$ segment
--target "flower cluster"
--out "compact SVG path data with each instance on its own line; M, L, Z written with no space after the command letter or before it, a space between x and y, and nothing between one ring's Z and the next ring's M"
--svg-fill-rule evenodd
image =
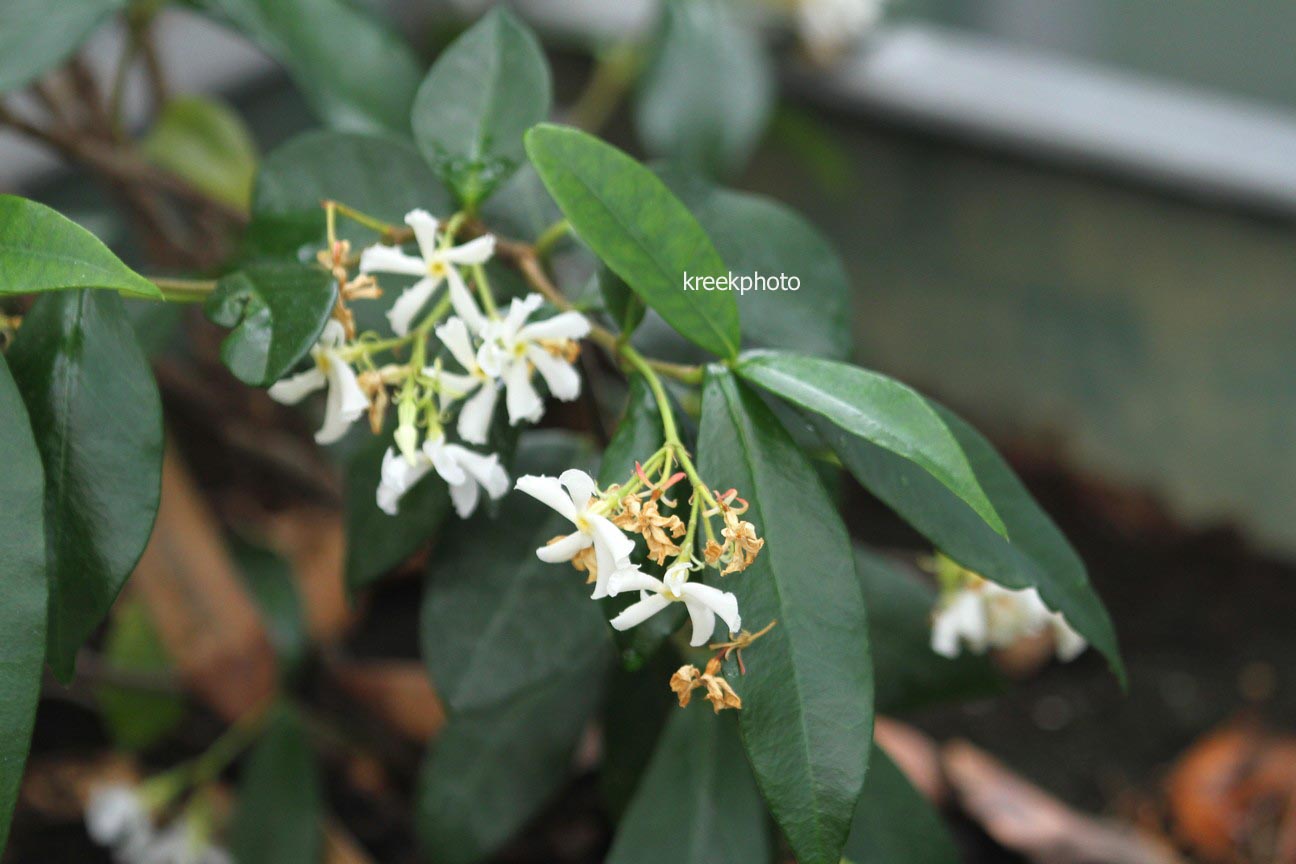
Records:
M552 508L573 524L573 532L555 537L535 553L547 563L569 562L593 584L592 597L596 599L637 591L638 598L609 621L613 629L625 631L640 624L678 602L683 604L691 622L690 646L704 647L713 636L718 617L731 635L740 633L742 621L736 596L690 576L707 566L715 567L722 575L747 569L763 545L752 524L739 519L747 505L732 491L718 495L702 485L694 483L687 525L675 511L679 505L664 493L687 474L669 472L677 447L668 443L643 466L636 465L635 474L627 483L600 491L590 474L572 468L555 477L529 475L518 478L515 487ZM718 658L704 672L692 675L681 668L670 684L680 695L680 706L689 704L688 692L695 686L703 686L716 709L741 707L741 699L718 674ZM637 546L632 534L642 538L647 548L646 559L660 566L673 559L659 579L632 559ZM708 538L704 561L694 556L699 523ZM723 544L716 540L711 517L721 516ZM660 470L659 480L649 477ZM683 692L684 680L692 682ZM689 462L690 476L697 477Z
M312 367L275 383L268 392L276 400L290 405L321 389L327 390L324 421L315 438L322 445L337 441L367 412L373 433L382 434L389 405L395 404L398 422L383 463L375 502L385 513L397 514L402 497L432 470L447 483L456 512L465 518L474 512L483 494L497 499L507 492L510 480L497 455L469 448L487 444L499 397L503 395L509 424L539 421L545 406L535 384L536 372L554 398L570 401L580 394L580 378L573 365L590 324L580 313L565 312L540 320L531 320L544 304L538 293L513 300L503 315L497 310L482 266L493 257L496 241L489 233L455 246L456 223L443 224L425 210L413 210L404 219L418 254L380 243L362 250L357 262L351 260L349 244L332 236L334 210L329 209L330 245L318 258L339 283L338 304L311 353ZM376 298L382 294L374 273L418 278L398 296L386 314L395 338L356 333L350 301ZM409 360L378 364L379 354L407 350ZM428 362L430 336L434 333L445 353ZM461 268L468 268L483 303L480 307ZM449 439L446 431L451 421L460 444Z
M111 850L113 860L119 864L232 864L232 859L226 851L210 843L208 823L190 809L163 828L155 823L158 807L145 788L111 783L93 790L88 800L85 815L87 833L95 843Z
M1024 638L1048 634L1052 637L1056 656L1063 661L1071 661L1086 649L1088 643L1067 622L1062 615L1049 609L1035 588L1014 590L1003 587L961 567L944 556L937 556L932 565L943 587L933 619L931 645L935 652L949 658L957 657L963 644L976 653L984 653L990 648L1006 648Z

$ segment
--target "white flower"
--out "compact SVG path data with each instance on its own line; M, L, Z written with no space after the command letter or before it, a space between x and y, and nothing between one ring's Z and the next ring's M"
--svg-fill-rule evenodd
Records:
M122 784L112 784L91 790L87 804L85 818L87 833L93 842L101 846L128 849L136 848L152 838L153 830L150 811L135 787Z
M598 502L595 481L586 472L570 468L558 477L528 475L518 478L514 487L528 494L555 510L575 525L577 531L535 551L538 557L548 563L570 561L579 553L593 545L595 553L597 571L593 598L609 596L609 585L616 574L638 571L637 567L628 559L634 548L634 542L624 534L606 516L591 511Z
M484 455L455 444L447 444L443 434L425 441L412 461L389 447L384 457L376 496L378 507L390 515L397 515L400 499L433 467L446 482L456 511L461 518L467 518L476 508L483 488L493 500L501 497L508 491L508 477L496 454Z
M232 864L232 859L228 852L211 844L206 836L206 832L193 820L182 816L163 831L155 835L150 843L131 857L119 859L130 864Z
M494 253L495 239L492 235L484 235L458 246L439 247L437 236L439 222L428 211L417 209L406 214L405 222L414 232L419 252L417 256L410 255L396 247L381 245L371 246L362 252L359 268L362 273L384 273L420 277L414 284L404 290L387 314L394 333L402 336L408 333L414 317L433 295L443 280L449 280L451 284L464 284L456 265L482 264Z
M295 404L314 391L327 387L327 400L323 424L315 436L317 442L323 444L333 443L343 437L352 423L367 411L369 403L357 380L356 373L337 350L345 343L345 331L341 323L331 319L325 326L317 343L310 352L315 364L313 368L275 383L268 391L270 397L283 404Z
M802 40L813 57L821 63L830 60L875 27L882 19L885 5L884 0L799 0L796 4L797 27Z
M464 404L459 412L457 429L460 438L472 444L486 444L490 423L498 396L498 388L495 380L484 372L478 364L467 325L461 318L452 317L436 329L437 336L468 374L458 375L441 371L437 376L440 383L448 386L442 388L442 407L446 406L446 397L456 395L460 399L477 390Z
M560 354L565 343L582 338L590 332L589 321L578 312L568 311L538 322L527 323L527 319L543 304L544 298L537 293L513 300L504 318L489 318L482 314L466 289L452 285L450 296L457 314L483 342L476 354L476 366L488 377L502 379L506 388L506 403L511 425L524 421L537 422L543 414L543 402L530 381L533 368L543 377L551 393L561 401L572 401L580 395L580 378L574 366Z
M688 610L693 628L690 644L695 647L703 645L711 638L717 614L724 621L731 633L740 631L741 620L735 595L704 584L687 580L690 566L687 562L679 562L669 566L662 581L641 571L617 573L613 578L609 593L614 596L622 591L640 590L640 599L613 618L610 623L614 629L623 630L636 626L664 609L672 602L683 602Z
M961 642L975 653L984 653L988 647L1001 648L1010 646L1022 638L1036 635L1047 630L1052 632L1057 656L1064 661L1072 660L1086 649L1087 643L1066 621L1062 615L1052 611L1046 606L1035 588L1012 590L986 580L975 578L942 599L933 621L931 644L936 653L952 658L958 656Z

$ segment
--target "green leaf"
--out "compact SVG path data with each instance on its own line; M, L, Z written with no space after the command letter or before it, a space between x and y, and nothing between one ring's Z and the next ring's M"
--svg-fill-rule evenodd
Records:
M237 378L250 386L267 387L286 375L313 347L328 320L336 300L337 287L332 275L319 268L289 263L253 263L222 278L204 304L204 311L214 323L232 329L221 344L221 359Z
M198 0L202 6L247 34L286 68L316 113L332 127L351 130L384 129L401 133L407 132L409 111L421 73L419 62L407 43L365 9L347 0Z
M616 667L609 678L607 695L602 708L603 756L598 778L601 796L611 816L617 822L629 805L652 758L667 721L678 708L674 693L662 685L678 668L681 662L677 652L666 650L655 653L643 666L634 671Z
M309 646L304 610L290 563L271 551L235 537L230 549L238 565L243 582L256 602L284 676L290 678L302 664Z
M573 754L598 703L606 670L606 653L592 650L578 663L496 705L453 715L428 755L418 780L416 835L425 855L441 864L470 864L490 856L524 826L567 781ZM527 656L519 651L514 659Z
M761 400L721 367L710 368L704 384L701 427L698 448L700 473L715 488L735 487L751 505L746 515L766 544L747 571L711 582L736 594L745 629L758 630L775 620L776 626L745 652L746 676L725 668L744 705L740 715L743 740L764 798L801 864L837 864L864 779L873 719L871 662L866 614L846 530L808 460Z
M625 414L604 452L598 478L600 487L625 483L633 474L636 462L643 463L664 444L663 426L657 403L645 378L637 374L630 377ZM623 666L629 669L639 668L681 624L685 613L680 604L674 605L629 631L613 632ZM635 596L605 597L601 602L608 621L636 600ZM660 577L665 570L646 560L646 545L638 540L635 560L642 561L644 570Z
M240 777L237 803L229 840L230 851L239 864L319 864L323 850L322 820L323 814L323 797L320 773L303 723L291 709L279 707L250 755Z
M661 178L690 209L711 238L732 273L739 276L798 277L799 290L753 291L739 296L739 305L744 347L784 349L846 361L852 352L850 284L844 265L830 242L807 220L791 208L767 197L719 188L683 171L661 171Z
M855 549L855 561L868 612L876 686L875 703L878 711L890 713L912 710L940 702L987 696L1000 690L1003 683L986 657L968 653L952 660L937 654L930 648L931 614L936 602L936 591L904 572L896 564L858 545Z
M652 172L621 151L579 130L544 124L533 128L526 136L527 151L542 180L581 239L652 308L676 330L702 348L721 357L735 357L740 339L737 302L729 291L685 289L685 279L726 277L725 264L694 216Z
M103 720L117 746L126 750L139 751L151 746L173 729L184 717L184 703L177 695L135 687L123 687L104 684L95 690ZM105 659L114 671L139 674L168 672L174 666L157 633L146 605L135 596L130 596L114 607L104 649Z
M0 701L0 850L4 849L29 746L41 681L44 656L47 594L45 564L43 469L26 410L4 357L0 352L0 453L4 454L4 467L0 474L0 572L5 580L0 608L0 691L5 695Z
M382 459L391 442L394 423L381 435L371 437L355 455L347 468L345 502L347 548L346 567L346 584L353 593L368 586L406 559L422 545L430 540L450 511L449 487L432 471L402 497L397 515L389 515L377 507L376 490L380 479Z
M862 864L958 864L961 858L941 819L928 802L913 786L882 749L873 745L869 772L844 852L845 859Z
M477 516L452 534L429 567L421 621L423 654L438 693L452 713L500 704L600 652L608 643L608 629L581 573L568 565L548 564L537 559L534 551L559 534L570 533L570 522L525 494L515 492L502 499L497 518ZM555 474L587 460L570 437L533 433L525 438L519 461L525 473Z
M503 7L497 7L450 44L436 61L418 90L411 119L415 139L424 156L467 208L474 209L520 166L524 160L523 133L549 115L552 99L549 68L540 45L531 30Z
M161 292L153 283L132 271L92 234L54 210L36 202L10 195L0 195L0 295L80 288L101 288L158 299L162 298Z
M28 409L45 470L46 565L50 589L46 657L55 674L67 682L73 675L77 650L106 614L143 551L151 533L159 502L163 441L161 407L156 385L124 312L121 297L109 292L79 291L48 294L39 299L25 319L8 357L12 371Z
M726 714L715 715L707 704L699 701L684 709L675 709L664 730L646 774L619 825L607 860L608 864L757 864L772 861L772 850L763 807L736 732L736 719Z
M641 298L631 290L625 282L605 267L600 267L595 277L607 311L620 332L624 334L633 333L644 318L647 308Z
M975 511L998 533L1007 534L1002 521L981 487L961 444L922 395L893 379L849 364L801 355L771 352L748 355L736 370L741 377L819 417L825 419L855 439L880 447L924 469Z
M59 65L73 53L108 16L125 5L126 0L60 0L52 3L47 0L6 0L0 7L0 92L15 90Z
M198 96L183 96L169 100L142 143L142 151L148 160L173 172L216 199L243 210L248 209L257 161L257 149L250 132L239 115L222 102Z
M744 166L767 125L776 94L772 65L756 32L738 21L733 9L718 0L679 0L664 4L662 25L653 59L643 77L635 117L640 136L651 154L670 158L713 175L734 174Z
M826 443L833 448L860 483L897 513L953 560L993 581L1013 589L1035 587L1050 608L1061 613L1074 628L1105 656L1114 673L1124 686L1125 672L1111 620L1088 579L1085 566L1059 529L1042 510L1004 460L983 436L952 412L932 400L926 400L966 455L977 481L1007 528L1007 537L993 531L970 506L920 468L889 451L848 434L823 419L815 422Z

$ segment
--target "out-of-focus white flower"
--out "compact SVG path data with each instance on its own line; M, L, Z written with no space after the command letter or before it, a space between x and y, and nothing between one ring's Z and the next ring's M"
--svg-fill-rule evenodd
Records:
M885 4L884 0L796 0L797 28L802 41L813 58L820 62L830 61L875 27L882 20Z
M679 562L670 566L661 580L640 571L619 571L611 580L609 594L613 596L623 591L640 590L640 599L613 618L610 623L614 629L625 630L637 625L663 610L673 602L683 602L689 613L693 629L690 644L695 647L703 645L711 638L717 614L733 634L741 629L741 620L735 595L698 582L689 582L688 575L691 566L686 562Z
M122 864L233 864L232 857L222 848L212 845L205 832L195 820L182 816L162 831L154 835L151 841L131 858L121 858Z
M446 397L458 394L457 398L468 397L461 408L457 423L458 436L469 443L484 444L487 440L490 423L498 397L498 387L494 378L486 374L478 364L468 327L462 318L452 317L436 329L437 336L468 374L458 375L441 371L438 378L448 386L442 390L442 406L446 405Z
M98 845L123 850L133 850L151 841L153 828L150 810L135 787L122 784L111 784L94 789L90 793L85 813L85 821L87 832L92 841Z
M1000 648L1007 647L1025 637L1051 632L1058 658L1064 661L1072 660L1086 649L1088 643L1066 622L1065 617L1047 608L1035 587L1013 590L970 574L962 586L943 595L934 617L931 640L932 650L949 658L957 657L963 644L975 653L984 653L989 647Z
M569 468L558 477L528 475L518 478L515 487L552 508L574 524L578 530L536 550L537 557L548 563L572 561L577 555L592 546L595 553L595 586L592 597L597 598L608 596L610 582L616 574L639 571L629 559L635 544L604 515L594 510L599 501L594 480L587 472Z
M447 443L443 434L425 441L412 460L389 448L384 456L376 496L378 507L390 515L397 515L401 498L433 468L448 484L452 501L459 516L466 519L475 510L483 488L492 499L498 499L507 492L509 479L496 454L480 454L458 445Z
M359 268L362 273L383 273L421 277L403 292L386 314L396 335L407 335L415 315L431 298L442 281L449 280L451 284L463 284L463 279L456 266L486 263L494 253L495 241L494 235L484 235L458 246L441 246L438 241L439 221L425 210L417 209L406 214L405 222L413 230L420 255L410 255L395 247L377 244L362 251Z
M365 414L369 406L369 401L359 384L355 372L342 356L338 349L345 344L345 331L342 323L331 319L325 326L317 343L310 352L315 364L313 368L281 380L269 388L268 394L282 404L296 404L312 392L327 387L327 397L324 421L315 436L317 442L323 444L333 443L343 437L353 422Z

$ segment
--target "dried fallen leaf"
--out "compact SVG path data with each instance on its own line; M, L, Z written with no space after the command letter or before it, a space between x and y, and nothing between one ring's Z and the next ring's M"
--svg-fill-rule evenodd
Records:
M337 641L348 632L356 617L354 608L349 599L344 579L345 557L345 530L341 514L337 510L309 507L300 507L265 516L258 524L267 532L267 540L280 554L291 562L306 613L307 625L312 640L318 644L329 644Z
M162 642L177 665L187 688L227 720L233 720L265 702L276 686L277 674L273 649L254 601L250 598L224 544L220 530L173 446L169 444L164 458L161 501L154 532L132 579L133 588L147 604Z
M945 775L962 809L997 842L1039 864L1176 864L1183 860L1167 844L1130 826L1080 813L1014 773L982 750L963 741L946 743L941 753Z
M373 864L373 859L363 850L355 839L341 826L335 822L327 822L324 829L325 845L323 860L323 864Z
M424 743L435 737L445 724L445 713L423 666L415 661L393 660L359 661L338 659L330 664L329 671L340 689L367 708L368 712L381 719L400 735L416 743Z
M880 715L875 721L874 736L876 742L905 774L911 784L926 798L936 806L943 806L949 798L949 788L943 777L938 744L921 731L907 724Z
M94 755L50 756L33 759L25 772L19 794L18 809L38 814L52 821L77 821L82 818L91 790L98 786L115 783L132 784L139 780L139 769L133 757L116 753Z

